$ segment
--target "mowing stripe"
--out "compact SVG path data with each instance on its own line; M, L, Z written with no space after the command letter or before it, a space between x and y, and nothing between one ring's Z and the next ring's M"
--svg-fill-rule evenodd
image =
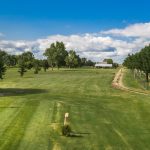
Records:
M15 126L11 123L18 114L20 111L20 107L16 108L13 109L7 108L6 108L2 110L4 111L0 112L0 118L2 118L0 122L0 138L3 134L7 129L8 128L11 126ZM22 104L22 102L14 102L16 103L11 105L17 105L15 104L20 105L21 105L21 103L23 108L25 103Z
M132 150L132 149L125 137L124 137L120 131L115 128L114 129L114 130L117 134L122 140L126 145L128 148L128 150Z
M50 149L52 145L52 143L53 142L49 141L50 137L50 131L48 125L49 120L49 116L51 113L50 109L51 105L52 102L45 101L41 101L38 107L34 113L34 114L31 121L29 122L27 127L26 128L24 136L23 136L20 144L18 149L21 150L35 150L33 149L39 150L43 150Z
M25 106L20 109L19 108L19 113L17 114L9 125L6 129L5 131L1 137L2 138L3 138L0 142L1 148L0 146L0 150L7 150L7 149L9 150L11 146L11 150L15 150L17 149L20 142L21 142L22 138L24 135L24 131L25 131L27 126L31 119L38 105L38 101L36 105L32 106L33 104L33 102L31 101L27 101L26 103L25 101ZM27 109L28 107L28 111L26 111Z

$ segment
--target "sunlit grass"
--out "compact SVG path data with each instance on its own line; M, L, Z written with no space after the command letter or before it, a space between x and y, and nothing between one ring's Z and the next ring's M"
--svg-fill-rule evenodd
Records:
M0 82L0 93L2 93L0 99L0 150L20 150L24 149L31 150L47 150L51 149L74 150L82 150L119 149L133 149L137 150L146 149L150 149L149 139L150 141L150 100L149 96L147 96L124 92L111 87L111 83L116 70L108 69L74 69L72 70L64 69L45 72L41 72L37 75L33 75L33 70L27 72L23 78L20 77L16 69L9 69L4 80ZM61 128L63 124L63 119L65 111L70 113L70 125L73 132L82 135L78 137L66 137L61 135ZM132 82L132 78L128 78L128 83Z

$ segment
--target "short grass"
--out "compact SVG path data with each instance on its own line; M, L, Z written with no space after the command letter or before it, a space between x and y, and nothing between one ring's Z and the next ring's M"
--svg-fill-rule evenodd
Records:
M19 77L16 69L9 69L4 80L0 82L0 150L78 150L99 150L103 149L110 150L112 149L117 150L125 150L129 149L140 150L150 149L150 97L138 94L124 92L111 87L111 83L116 70L106 69L94 70L96 69L81 69L69 70L65 69L57 71L40 72L38 75L34 75L32 71L27 72L23 78ZM61 135L61 127L63 123L64 112L70 112L70 124L73 131L80 136L72 137L65 137ZM128 83L132 82L132 80L128 79Z

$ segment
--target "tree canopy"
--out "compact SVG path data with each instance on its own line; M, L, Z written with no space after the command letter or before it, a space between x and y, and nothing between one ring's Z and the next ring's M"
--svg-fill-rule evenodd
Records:
M52 71L54 66L57 66L58 70L60 68L58 67L66 66L70 68L85 66L92 66L95 64L90 60L85 59L87 58L80 58L80 56L76 54L77 53L73 50L67 51L63 42L59 42L57 41L56 43L52 43L49 48L46 49L44 55L45 56L47 57L47 61L48 61L50 67L51 65L52 69Z
M149 82L149 76L148 78L150 71L150 44L149 46L145 46L142 50L141 48L141 51L131 55L128 55L128 56L124 61L123 65L127 67L132 70L135 69L143 71L145 73L146 81Z
M6 67L4 61L5 63L6 53L5 52L0 50L0 79L3 79L3 75L4 76L6 71Z
M43 68L45 72L49 67L51 67L53 71L53 67L57 67L58 69L61 67L67 67L72 68L86 66L94 66L95 63L93 61L89 60L86 58L80 58L80 56L74 51L76 50L66 50L65 44L62 42L58 42L58 41L54 43L51 43L50 47L46 49L43 55L47 58L42 60L35 58L33 53L29 51L23 52L22 54L18 55L10 54L5 51L0 50L0 78L2 79L5 74L6 70L6 68L11 67L17 67L21 77L24 76L25 72L26 72L30 69L34 69L34 73L36 74Z
M68 54L68 55L65 60L66 64L69 68L74 67L76 67L78 64L78 56L77 56L75 51L71 50L70 50Z

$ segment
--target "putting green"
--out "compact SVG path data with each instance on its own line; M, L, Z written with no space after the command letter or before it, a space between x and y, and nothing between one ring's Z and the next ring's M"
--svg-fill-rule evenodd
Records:
M107 149L122 150L133 149L137 150L150 149L150 97L145 95L130 93L112 88L111 85L114 75L117 70L109 69L80 69L68 70L66 69L44 72L34 75L32 70L26 73L23 78L20 77L16 69L9 69L4 80L0 82L0 150L78 150L99 150ZM80 136L66 137L61 135L61 127L63 124L64 113L69 111L70 117L70 125L75 134ZM132 82L129 77L125 79L126 85L130 82Z

